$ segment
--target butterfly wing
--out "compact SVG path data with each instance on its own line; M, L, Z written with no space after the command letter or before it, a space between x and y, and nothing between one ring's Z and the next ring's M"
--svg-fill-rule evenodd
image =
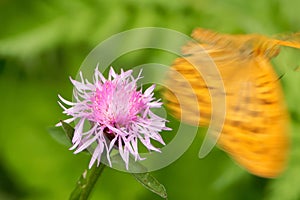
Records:
M187 56L176 59L166 79L166 85L171 89L165 91L163 94L170 112L176 117L192 125L208 125L211 120L211 95L220 96L223 91L213 83L219 78L212 75L205 78L211 81L205 81L197 69L204 70L205 74L208 66L206 52L211 57L219 71L225 87L226 109L225 122L218 141L218 145L228 153L237 162L253 174L264 177L275 177L283 171L287 158L288 140L287 133L288 115L284 103L281 87L277 77L268 59L262 56L250 56L245 52L243 44L250 39L253 40L250 36L239 36L235 37L228 35L220 35L203 29L199 29L194 32L193 37L199 41L204 49L199 49L195 43L191 43L184 47L183 51ZM187 91L184 89L189 83L192 87L193 91ZM191 92L195 93L197 101L195 105Z

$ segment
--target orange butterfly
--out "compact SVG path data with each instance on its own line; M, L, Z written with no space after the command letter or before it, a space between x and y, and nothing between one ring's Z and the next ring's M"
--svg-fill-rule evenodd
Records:
M170 89L162 91L167 106L171 114L185 122L194 125L206 126L211 122L212 112L212 96L216 98L216 105L223 94L225 101L224 123L218 141L218 146L225 151L239 164L245 168L251 173L263 177L270 178L278 176L285 168L287 161L289 145L288 134L289 117L285 104L279 78L270 64L270 59L278 55L280 46L286 46L300 48L300 44L291 40L283 40L268 38L264 36L255 34L243 35L235 35L219 34L208 30L197 28L191 36L196 40L196 44L192 42L183 47L183 57L176 59L167 75L165 84ZM214 62L224 85L224 91L216 83L219 78L216 74L206 72L206 77L201 76L197 68L201 71L210 69L209 58ZM192 92L185 89L186 85L191 85ZM192 99L194 94L196 98L196 105ZM296 38L300 34L295 34L290 38Z

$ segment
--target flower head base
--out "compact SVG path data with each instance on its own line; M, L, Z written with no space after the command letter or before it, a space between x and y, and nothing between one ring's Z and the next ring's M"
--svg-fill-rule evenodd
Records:
M132 70L126 71L121 70L121 74L116 74L112 67L110 70L108 79L105 79L101 72L96 67L92 83L82 77L82 73L80 73L81 81L71 80L74 87L74 96L75 102L68 101L59 96L60 100L59 104L64 109L64 113L72 117L64 121L68 123L75 120L78 121L75 127L71 150L76 149L74 153L78 153L93 146L93 152L89 167L90 169L97 159L97 166L100 163L102 154L106 151L107 160L111 166L110 153L113 147L117 148L128 170L129 157L130 153L137 160L142 160L138 151L138 140L149 150L160 152L160 150L151 144L151 140L155 140L164 145L164 142L159 133L161 130L171 130L165 126L166 120L154 114L150 109L153 108L160 108L162 103L157 100L153 97L153 92L155 85L150 86L143 94L141 90L137 90L136 82L141 78L141 72L137 78L132 77ZM84 123L89 122L90 126L89 130L84 132ZM63 103L71 107L67 109L61 104Z

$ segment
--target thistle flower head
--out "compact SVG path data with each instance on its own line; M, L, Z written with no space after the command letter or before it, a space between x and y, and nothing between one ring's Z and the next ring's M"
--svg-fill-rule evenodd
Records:
M82 72L80 75L80 81L70 79L74 87L74 102L70 102L59 96L60 101L59 104L65 110L62 112L72 117L64 121L68 123L76 120L75 132L72 140L73 146L69 149L73 150L76 149L74 153L78 153L93 146L92 157L89 166L90 168L97 160L97 166L100 163L102 154L106 151L107 160L111 166L110 153L113 147L117 148L128 170L129 156L132 155L137 160L142 160L138 151L138 140L149 150L160 152L160 149L151 144L151 140L155 140L164 145L164 141L159 133L163 130L170 130L165 124L166 120L158 116L151 111L151 108L160 108L162 103L154 98L153 93L155 85L150 86L144 93L140 90L137 90L137 82L141 77L141 71L137 78L132 77L132 70L124 71L122 69L120 74L116 74L112 67L110 68L109 75L107 79L101 73L96 67L92 83L83 78ZM88 123L90 128L87 130L84 129L84 123ZM67 108L62 104L66 104L70 108Z

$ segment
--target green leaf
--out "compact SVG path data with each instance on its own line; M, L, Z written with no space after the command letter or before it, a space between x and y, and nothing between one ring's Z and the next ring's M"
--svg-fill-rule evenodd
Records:
M137 181L141 183L144 187L152 192L157 194L163 198L167 199L167 193L165 187L154 177L148 172L146 173L132 173L132 174L136 179Z
M69 138L66 134L63 128L61 127L52 127L48 128L48 131L51 136L58 142L61 144L65 145L66 146L70 146L71 142Z
M48 130L48 131L52 137L60 143L66 145L66 146L70 146L72 144L72 140L74 133L75 129L70 125L69 124L64 122L65 121L60 120L60 121L62 125L61 127L50 127ZM86 153L90 154L91 153L87 150L83 150L82 153Z
M52 127L48 128L48 131L53 138L60 143L64 145L69 146L72 144L72 140L74 133L74 128L68 124L64 122L62 120L60 121L62 125L61 127Z
M61 120L60 121L62 125L62 127L65 132L65 133L71 143L74 133L75 129L73 127L66 123Z

